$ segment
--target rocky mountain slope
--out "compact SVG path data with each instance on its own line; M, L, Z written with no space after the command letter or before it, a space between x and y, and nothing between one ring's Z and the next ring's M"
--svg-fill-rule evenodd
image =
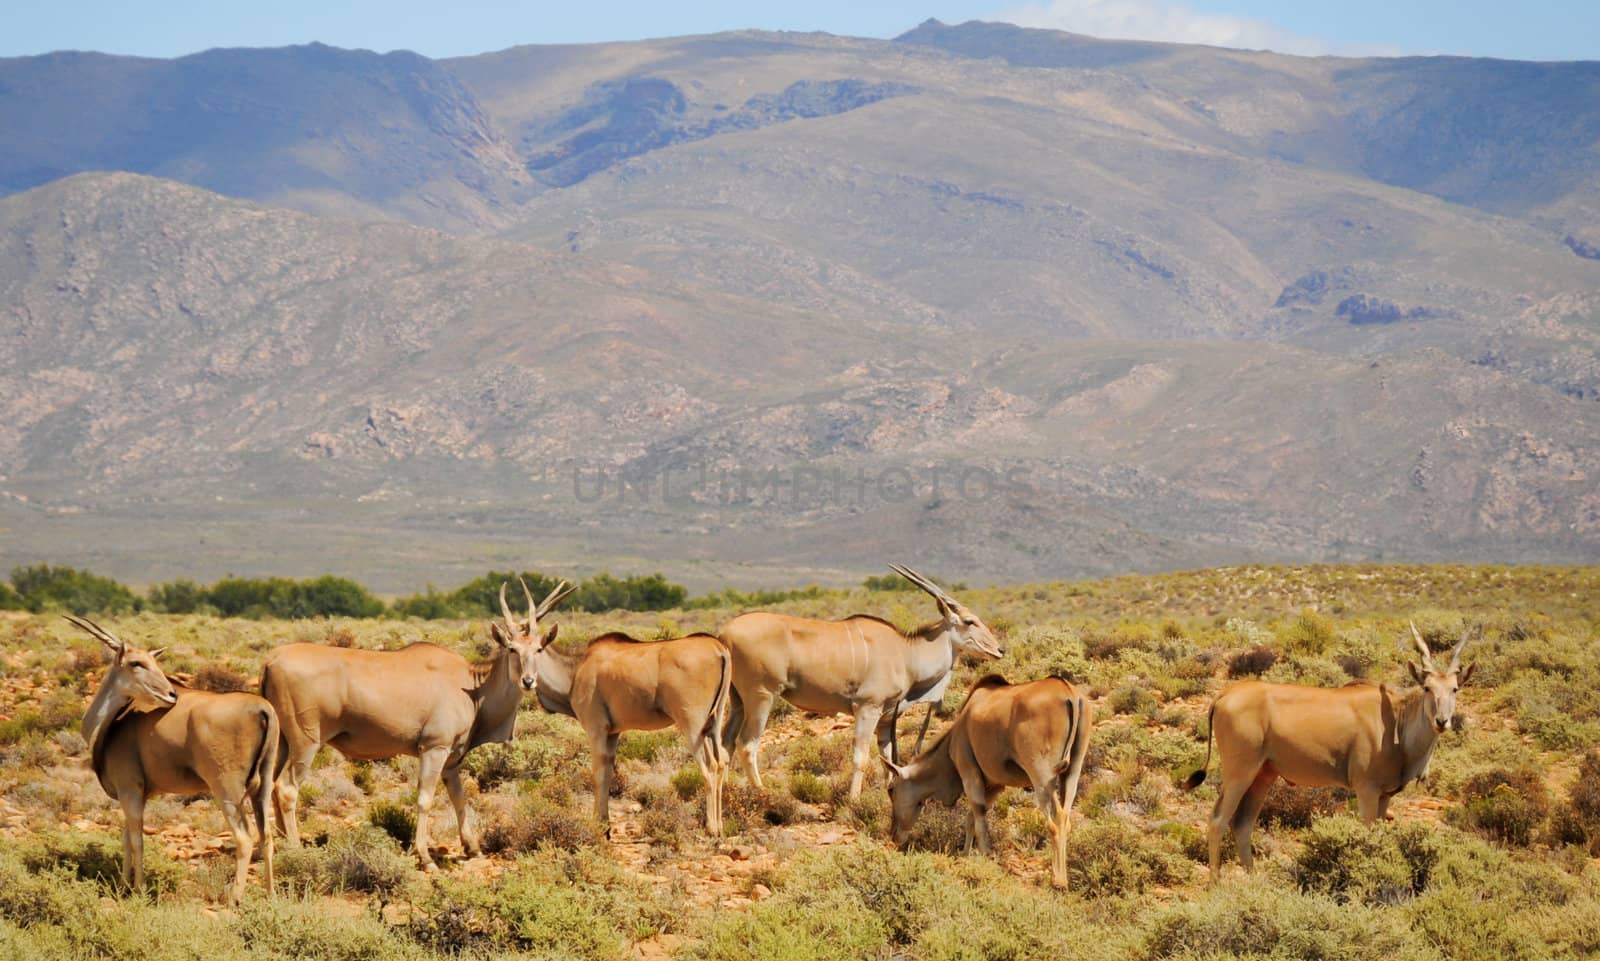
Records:
M1583 560L1599 558L1600 261L1585 256L1600 195L1600 66L1435 59L1356 61L1106 41L997 25L928 23L893 42L753 33L568 48L523 47L451 62L326 48L214 51L170 62L67 53L0 63L0 186L18 193L0 200L0 561L90 561L129 578L334 568L398 591L512 558L575 568L658 566L700 583L853 577L891 557L919 557L951 577L991 580L1258 559L1384 557Z

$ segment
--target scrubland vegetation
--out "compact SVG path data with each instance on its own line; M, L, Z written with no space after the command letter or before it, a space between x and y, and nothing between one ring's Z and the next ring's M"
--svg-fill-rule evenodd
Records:
M733 776L726 801L727 838L703 836L699 772L671 732L624 735L610 840L591 816L587 747L577 723L524 706L514 742L477 749L467 763L488 856L462 862L447 805L435 807L433 836L453 843L439 875L421 875L407 851L415 760L358 764L324 752L301 798L309 847L279 851L279 897L268 899L256 880L239 910L222 909L233 862L214 847L223 823L208 801L153 800L147 890L132 898L118 890L120 816L87 769L76 723L102 667L97 644L56 617L14 613L0 620L4 720L0 730L0 957L422 959L447 957L773 959L1271 958L1370 959L1581 959L1600 950L1600 569L1343 566L1235 569L964 591L960 597L1004 637L1005 659L961 668L940 713L946 720L974 679L992 669L1014 680L1063 673L1093 696L1097 721L1071 841L1071 889L1048 886L1046 826L1027 796L1011 791L995 807L996 859L960 853L964 812L926 808L908 852L890 850L882 781L847 803L849 733L841 723L780 709L762 747L767 792ZM1462 697L1460 730L1442 737L1427 780L1397 797L1394 822L1362 826L1343 792L1279 787L1263 813L1253 876L1229 864L1220 887L1206 887L1203 831L1215 781L1185 795L1175 785L1205 757L1205 705L1231 679L1250 677L1315 684L1404 683L1408 617L1437 651L1480 622L1485 634L1464 656L1478 667ZM294 639L385 649L425 638L472 655L489 649L481 622L417 619L251 620L144 612L107 621L133 643L170 646L166 667L208 687L252 682L263 651ZM730 593L727 604L652 612L558 613L564 645L619 628L646 639L715 628L748 602ZM811 590L758 602L823 618L870 610L907 627L932 615L920 592ZM921 711L901 723L907 750Z

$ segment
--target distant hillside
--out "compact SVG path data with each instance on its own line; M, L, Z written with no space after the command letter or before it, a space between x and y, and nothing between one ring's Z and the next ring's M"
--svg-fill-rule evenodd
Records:
M1354 61L1100 40L998 25L928 23L892 42L758 32L582 47L523 47L449 62L320 47L213 51L168 62L72 53L0 62L0 331L0 564L43 559L91 564L128 579L338 570L390 591L453 581L495 563L668 571L694 586L852 579L896 556L975 582L1246 561L1379 559L1600 560L1600 261L1583 253L1600 242L1600 65L1422 59Z

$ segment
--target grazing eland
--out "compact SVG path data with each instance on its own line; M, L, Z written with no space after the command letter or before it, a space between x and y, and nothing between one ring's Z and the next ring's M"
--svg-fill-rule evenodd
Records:
M891 568L930 595L937 604L939 619L905 634L879 618L859 614L836 622L756 611L735 617L719 634L733 658L733 698L724 742L731 750L737 742L738 755L754 785L762 786L756 751L774 701L780 696L804 710L820 715L853 714L855 742L849 797L858 798L875 733L881 753L894 757L895 719L906 704L927 703L930 710L942 700L958 651L992 659L1003 653L990 629L979 618L931 580L907 568L891 564Z
M125 819L123 834L123 878L134 891L144 887L143 826L146 799L159 794L212 796L220 807L235 842L235 875L228 899L235 905L241 900L254 848L245 807L251 804L261 842L265 885L270 892L273 884L273 840L265 819L271 800L280 736L278 716L269 702L247 692L214 693L173 685L155 660L164 649L145 651L134 648L93 622L68 615L67 620L103 642L113 659L86 713L81 731L90 748L92 768L106 793L122 807Z
M1439 734L1451 727L1458 690L1471 678L1473 664L1461 670L1460 657L1469 637L1462 635L1444 672L1435 668L1430 651L1413 622L1410 632L1421 661L1406 664L1418 687L1399 692L1386 685L1358 682L1334 689L1248 681L1226 689L1213 702L1209 715L1208 751L1205 764L1188 778L1184 789L1193 790L1206 780L1213 742L1220 758L1223 782L1208 825L1209 865L1213 884L1219 877L1223 835L1232 833L1241 865L1248 871L1254 866L1250 838L1266 795L1279 777L1301 787L1341 786L1356 793L1361 819L1369 823L1386 815L1390 800L1406 786L1425 777Z
M964 797L968 805L967 846L970 850L975 837L982 853L992 853L987 816L990 804L1004 787L1032 788L1036 805L1049 823L1053 837L1052 882L1063 887L1067 884L1066 844L1070 831L1070 818L1093 725L1088 700L1065 679L1052 677L1014 685L997 675L988 675L974 685L949 729L924 753L902 766L880 757L888 772L894 844L904 847L923 804L934 799L949 807Z

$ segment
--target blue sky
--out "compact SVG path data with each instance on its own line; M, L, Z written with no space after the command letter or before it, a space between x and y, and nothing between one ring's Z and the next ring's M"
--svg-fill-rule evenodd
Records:
M168 57L216 46L271 46L312 41L384 51L403 48L438 57L477 53L519 44L624 40L755 27L888 37L932 16L952 23L970 19L1001 20L1107 36L1209 43L1309 54L1453 53L1526 59L1600 59L1600 0L1335 0L948 0L872 2L868 0L810 0L804 3L620 0L510 2L506 0L343 2L339 0L289 0L247 4L224 0L60 0L44 3L12 0L0 31L0 57L74 49Z

